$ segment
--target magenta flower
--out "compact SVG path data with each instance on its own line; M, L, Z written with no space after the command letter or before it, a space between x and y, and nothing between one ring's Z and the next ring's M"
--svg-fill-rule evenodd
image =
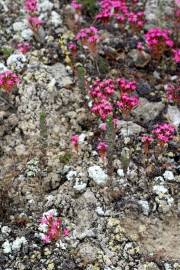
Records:
M44 243L47 244L58 239L58 238L62 236L66 236L69 234L69 230L67 228L63 228L62 222L61 218L57 217L56 216L56 211L53 209L43 214L43 216L40 221L40 225L39 229L41 230L42 228L43 232L41 235L41 238Z
M112 115L113 109L113 108L110 102L105 99L98 102L94 102L94 103L91 109L91 112L95 113L96 115L100 117L103 121L107 119L108 116Z
M166 93L168 101L174 102L178 104L180 103L180 84L178 83L180 83L178 80L177 85L175 84L169 83L167 86L166 84L165 90L166 88Z
M166 29L162 29L158 27L154 28L149 29L149 30L145 36L147 46L148 46L155 58L160 59L160 58L163 54L166 51L170 48L172 48L174 44L172 40L169 36L170 35L170 31Z
M100 81L102 80L97 79L90 88L90 93L89 93L92 98L96 100L100 100L105 99L113 95L115 91L115 87L114 83L111 79L107 79Z
M174 126L170 125L172 124L166 123L160 123L162 124L157 124L154 128L152 132L152 134L154 134L156 138L157 139L158 139L160 143L167 143L171 140L172 140L174 136L175 130Z
M25 0L24 3L25 10L29 13L35 13L38 9L38 5L37 0Z
M82 7L82 5L75 0L72 0L71 5L75 10L80 11Z
M176 63L180 63L180 49L174 49L173 52L173 58Z
M121 91L122 92L126 92L130 93L136 90L137 88L137 86L136 81L129 81L124 78L120 78L116 80L118 81L117 82Z
M0 74L0 88L1 88L7 92L11 92L16 86L17 88L17 86L20 81L20 79L16 74L9 70L7 70Z
M29 16L28 19L28 21L30 25L34 31L37 31L39 27L43 24L43 22L39 17L35 16Z
M105 159L107 152L108 146L106 142L101 142L97 145L97 149L99 153L99 154L103 161Z
M138 96L130 96L127 94L123 94L120 99L121 100L117 102L117 105L125 116L126 118L132 110L137 107L139 103L139 99Z
M17 48L20 52L24 54L28 52L30 50L31 46L28 42L22 42L17 44Z

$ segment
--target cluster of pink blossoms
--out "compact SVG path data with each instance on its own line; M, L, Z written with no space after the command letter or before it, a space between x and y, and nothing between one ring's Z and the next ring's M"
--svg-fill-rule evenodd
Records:
M100 142L97 146L97 148L99 155L103 161L105 159L108 147L107 143L102 141L103 142Z
M29 16L28 18L28 22L33 30L36 31L37 31L39 27L43 24L43 22L39 17L35 16Z
M139 99L138 96L131 96L125 93L123 94L122 95L120 99L121 100L117 102L117 105L125 116L127 117L132 110L137 107L139 103Z
M93 105L91 109L91 112L95 114L100 117L103 121L107 119L108 116L112 115L113 111L113 107L111 103L108 100L104 99L102 100L98 102L98 101L93 103Z
M98 79L93 83L93 84L90 89L90 95L92 98L100 100L105 99L110 96L114 94L115 90L115 86L113 80L111 79L106 79L102 81Z
M66 228L63 229L62 222L61 218L56 216L57 214L57 212L53 209L43 214L43 216L40 221L40 228L38 228L44 232L41 234L41 238L44 243L47 244L53 241L55 241L59 239L62 235L63 233L63 236L68 236L69 234L69 230Z
M136 81L129 81L124 78L121 78L117 79L117 82L120 88L121 93L122 92L125 92L130 93L136 90L137 88L137 86Z
M95 113L98 117L99 115L102 120L106 120L107 117L113 114L113 110L114 111L116 106L121 109L122 113L126 115L126 116L137 106L139 102L139 98L136 96L127 95L130 93L136 90L137 86L135 81L129 81L124 78L120 78L115 81L115 82L111 79L106 79L102 81L98 79L94 83L90 88L90 93L89 91L90 96L93 98L93 105L91 109L91 112ZM115 92L116 88L116 83L119 89L120 87L120 100L116 102L114 98L112 98Z
M140 11L138 12L130 12L128 15L128 21L134 30L141 30L143 27L145 22L144 19L144 12Z
M16 74L9 70L7 70L0 74L0 88L1 88L7 92L11 92L17 85L20 81L19 77Z
M174 44L172 40L169 36L170 35L170 31L166 29L162 29L158 27L154 28L152 28L146 33L145 37L146 43L148 47L152 52L154 55L154 57L159 59L167 49L172 48Z
M81 11L82 5L75 0L72 0L71 4L72 8L73 8L78 11Z
M173 58L176 63L180 63L180 49L174 49L173 52Z
M97 20L102 22L103 23L107 23L109 22L111 18L115 18L120 25L126 23L124 22L128 21L133 30L141 30L144 24L144 12L130 12L128 9L127 4L125 0L103 0L101 1L100 2L100 11L96 16L96 18Z
M21 42L17 44L17 48L20 52L24 54L28 52L30 50L31 46L28 42Z
M166 85L165 90L166 88L166 93L168 101L177 103L178 105L180 102L180 84L176 84L178 85L172 83L168 83L170 84ZM180 81L177 82L180 83Z
M97 28L93 26L89 26L91 27L84 28L79 31L76 36L76 40L77 40L81 41L83 45L87 45L97 43L100 39L100 38Z
M37 0L25 0L24 5L26 11L31 14L32 13L33 13L37 12L38 8L38 5Z
M75 134L74 133L71 137L71 143L73 150L77 153L79 149L79 135Z
M172 124L166 123L160 123L162 124L157 124L153 130L152 129L152 134L154 134L155 138L159 140L158 141L162 144L167 143L174 137L175 130L174 126L170 125Z

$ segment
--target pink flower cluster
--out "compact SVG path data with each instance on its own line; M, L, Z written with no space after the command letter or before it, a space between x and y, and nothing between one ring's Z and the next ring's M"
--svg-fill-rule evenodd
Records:
M105 142L101 142L97 145L97 149L99 153L99 154L103 161L105 159L108 147L107 143Z
M139 100L138 96L131 96L125 93L123 94L122 95L120 99L121 100L117 102L117 105L125 116L129 116L128 115L134 108L138 106L139 102Z
M90 96L95 99L98 100L106 99L108 97L114 94L115 90L115 86L113 80L109 79L106 79L102 81L98 79L97 79L90 88Z
M143 135L142 138L141 138L143 143L148 144L152 143L153 139L152 136L148 135Z
M120 23L121 21L121 23L125 21L125 15L127 18L128 10L125 0L101 0L100 3L100 12L96 15L96 19L102 22L103 23L108 23L111 18L115 17L117 18Z
M128 21L131 26L134 30L141 30L143 27L145 22L144 17L144 12L140 11L138 12L129 12L128 17Z
M29 16L28 19L28 21L31 27L34 31L37 31L39 27L43 24L43 22L39 17L35 16Z
M72 147L75 152L78 152L79 146L79 135L75 134L74 133L71 137L71 143Z
M20 81L19 77L16 74L9 70L7 70L0 74L0 88L4 89L6 92L10 92L11 91L17 86Z
M174 49L173 52L173 58L176 63L180 63L180 49Z
M120 88L121 93L122 92L126 92L130 93L136 90L137 88L137 86L136 81L129 81L124 78L121 78L117 79L117 82Z
M40 225L39 229L43 231L42 235L41 233L41 238L44 243L47 244L58 239L63 233L63 236L68 236L69 232L70 231L66 228L63 229L62 222L61 218L56 216L57 214L57 212L53 209L43 214L43 216L40 221Z
M37 0L25 0L24 5L26 11L31 14L31 13L35 13L38 9L38 5Z
M24 54L28 52L30 50L31 46L28 42L22 42L17 44L17 48L20 52Z
M100 38L97 28L93 26L89 26L91 27L84 28L79 31L76 36L76 40L80 40L81 41L83 45L87 45L93 43L97 43L100 39Z
M167 84L165 88L166 89L166 93L168 101L174 102L178 104L180 103L180 80L177 85L172 83Z
M107 100L106 99L102 99L102 100L98 102L94 102L92 108L91 107L91 112L92 112L101 118L103 121L107 119L108 116L112 115L113 109L113 107L111 103Z
M68 49L69 49L73 57L75 57L77 53L77 47L76 43L72 42L71 41L68 45Z
M162 56L164 52L170 48L172 48L174 44L172 40L169 36L170 35L170 31L166 29L162 29L158 27L154 28L149 29L149 30L145 36L146 43L147 45L154 55L154 57L158 59Z
M75 0L72 0L71 5L75 10L80 11L82 7L82 5Z
M157 124L152 131L152 134L154 134L156 139L158 139L161 144L167 143L174 137L175 129L171 124L167 123L160 123L162 124Z

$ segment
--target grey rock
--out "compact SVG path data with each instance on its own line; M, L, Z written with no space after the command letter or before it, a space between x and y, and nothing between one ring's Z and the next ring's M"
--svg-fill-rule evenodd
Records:
M174 0L148 0L146 1L145 12L145 17L147 22L146 27L149 28L156 26L160 26L164 27L168 25L169 21L165 19L167 15L168 16L172 16L173 14L173 10Z
M145 128L143 128L137 124L131 121L123 121L123 119L120 123L120 129L121 135L125 136L126 138L126 136L137 135L145 130L143 129Z
M177 128L179 127L180 123L180 110L175 106L170 106L169 104L166 116L169 121Z
M98 185L105 185L107 181L108 177L106 173L105 175L105 173L100 166L95 165L90 167L89 166L88 171L89 177Z
M144 98L140 98L140 105L134 110L133 114L136 119L140 122L143 122L145 124L153 120L160 115L160 114L165 107L165 106L166 105L161 102L150 102L146 99Z
M72 84L72 80L66 70L65 66L63 64L59 63L58 63L54 65L50 67L49 66L49 71L55 79L59 84L62 87L66 87Z

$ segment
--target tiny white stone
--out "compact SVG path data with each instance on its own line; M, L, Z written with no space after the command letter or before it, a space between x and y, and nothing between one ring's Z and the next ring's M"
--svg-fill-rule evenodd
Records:
M26 29L21 32L21 36L24 40L29 41L31 40L33 35L33 31L30 29Z
M168 189L162 185L155 185L154 187L153 185L153 190L155 193L155 194L159 195L163 194L168 193Z
M104 209L103 211L102 207L97 207L95 210L98 215L100 216L104 216L105 214Z
M2 63L0 63L0 73L2 73L7 70L8 70L6 66Z
M144 215L148 215L150 210L149 206L148 201L144 200L140 200L137 202L141 205Z
M118 169L117 172L118 176L123 177L124 177L124 173L123 169Z
M19 251L21 247L27 243L27 239L26 241L25 237L18 237L13 241L12 246L12 250L18 250Z
M26 25L24 22L15 22L13 25L13 27L14 31L19 32L25 30L27 26Z
M84 134L80 134L79 139L79 144L83 144L86 137L86 135Z
M41 11L42 9L42 12L46 12L51 10L53 8L53 4L49 1L47 0L43 0L40 4L39 2L39 7Z
M11 229L7 226L3 226L1 229L2 234L4 234L8 235L11 231Z
M61 16L55 11L52 11L51 14L51 20L52 24L56 27L62 24Z
M72 181L74 178L75 177L77 176L77 172L75 171L69 171L67 175L67 177L68 181Z
M27 60L26 61L26 57L25 55L20 53L19 54L13 53L15 54L10 55L7 60L7 65L9 66L13 66L18 70L22 70Z
M10 254L12 250L12 246L11 243L7 240L3 243L2 247L3 249L3 253L8 254L9 252Z
M106 182L108 178L107 174L105 174L105 173L100 166L95 165L88 168L89 177L93 179L96 184L100 185L104 185Z
M167 169L163 175L165 179L170 181L173 180L174 180L174 175L172 171L169 171Z
M86 188L87 184L82 182L79 182L78 179L73 187L75 190L79 192L83 192Z

